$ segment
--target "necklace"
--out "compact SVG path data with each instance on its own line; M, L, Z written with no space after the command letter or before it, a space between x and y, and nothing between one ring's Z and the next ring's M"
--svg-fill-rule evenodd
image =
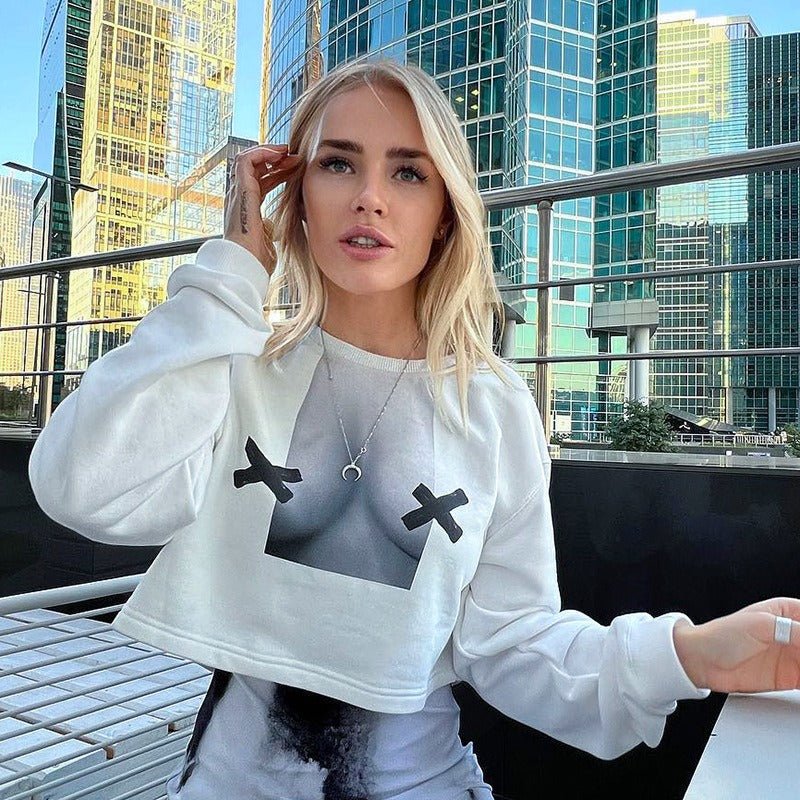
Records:
M362 476L362 471L356 462L366 453L368 444L382 416L395 389L406 370L412 355L422 338L421 334L412 347L411 351L380 412L367 437L361 447L357 456L353 457L346 434L341 414L333 385L333 379L326 351L324 333L320 327L323 349L323 356L326 364L329 380L331 384L331 392L338 419L350 460L342 469L341 474L343 480L348 481L347 474L351 469L355 474L356 483Z

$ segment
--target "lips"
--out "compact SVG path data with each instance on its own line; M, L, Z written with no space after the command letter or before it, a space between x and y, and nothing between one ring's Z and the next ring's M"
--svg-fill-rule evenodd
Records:
M356 225L347 230L339 240L345 242L350 239L355 238L360 236L369 237L376 240L381 245L387 247L393 247L392 242L380 231L372 226Z

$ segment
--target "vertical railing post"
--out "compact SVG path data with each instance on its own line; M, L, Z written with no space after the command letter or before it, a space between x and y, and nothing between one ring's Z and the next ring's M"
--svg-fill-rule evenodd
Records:
M538 216L538 282L550 281L552 225L552 201L542 200L537 204ZM546 437L549 443L552 432L552 422L550 380L550 365L546 363L538 363L536 367L535 398L542 420ZM541 357L549 356L550 318L550 290L546 287L537 291L537 354Z

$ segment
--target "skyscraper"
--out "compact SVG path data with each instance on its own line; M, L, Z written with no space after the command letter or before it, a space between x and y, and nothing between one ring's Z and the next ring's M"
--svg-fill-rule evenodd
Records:
M30 180L10 175L0 175L0 268L30 262L33 192ZM37 296L39 279L20 279L0 281L0 327L30 324L36 324L38 311ZM35 369L34 331L12 331L0 334L0 372L16 372ZM30 386L32 380L19 377L0 377L0 383L8 387Z
M76 196L73 253L91 253L211 233L195 227L178 212L164 217L163 208L177 197L181 183L201 161L223 144L231 132L236 19L235 0L97 0L92 4L83 143L82 180L99 188L97 194L80 193ZM166 274L164 261L123 264L72 274L68 313L72 320L141 315L165 299ZM82 369L109 349L128 340L134 324L122 322L111 325L71 327L68 337L67 369Z
M659 159L663 163L746 149L748 123L746 65L747 54L746 39L759 35L750 18L724 17L700 19L692 12L664 15L659 18L658 73ZM659 270L742 261L747 254L740 246L746 242L748 178L742 176L719 181L664 187L658 191L657 263ZM700 350L710 347L746 346L738 337L732 336L733 315L721 307L730 297L730 290L743 276L721 276L697 276L659 281L657 293L660 307L660 326L653 343L653 349L677 350L682 349ZM726 396L715 396L712 386L721 389L728 382L715 372L741 369L741 363L711 361L700 358L683 358L653 363L653 396L668 406L694 414L705 415L714 410L725 418Z
M34 147L34 167L59 179L40 181L34 199L34 247L28 255L33 260L43 260L71 255L73 195L75 190L69 190L67 182L81 179L83 119L88 40L90 23L91 0L48 0L44 16L42 42L40 57L37 134ZM70 273L64 273L58 282L55 321L66 321ZM52 333L54 344L54 371L64 369L66 332L64 327L57 327ZM52 398L54 405L60 400L63 376L55 374L52 385Z
M749 17L699 18L692 12L660 17L658 56L659 106L659 159L666 162L800 141L796 115L800 34L762 37ZM798 257L798 170L786 170L660 189L658 199L658 266L663 268L732 264ZM655 349L721 349L798 346L798 277L796 268L782 270L693 277L658 282L662 324L653 344ZM798 359L797 358L681 359L657 362L653 386L654 398L691 413L708 414L739 426L767 432L798 419Z
M755 38L747 41L747 76L749 120L747 144L749 148L800 142L800 33L789 33ZM783 259L799 259L800 252L800 170L794 169L748 176L748 202L747 259L752 262ZM743 324L738 332L748 347L797 347L800 343L800 327L798 323L798 269L794 267L767 272L752 272L736 284L733 305L747 308L745 330ZM743 373L735 374L732 389L734 422L769 431L800 418L800 371L797 357L746 358Z
M600 0L597 10L597 38L596 171L618 169L655 160L657 143L656 106L656 70L657 0ZM652 270L655 264L655 189L645 189L596 197L595 206L595 234L594 271L597 276L618 275ZM590 321L591 334L597 337L600 352L648 351L650 338L658 325L659 317L652 281L629 281L595 286ZM649 393L649 361L642 360L630 362L601 362L598 367L597 388L597 423L602 424L621 411L621 402L626 399L645 399Z

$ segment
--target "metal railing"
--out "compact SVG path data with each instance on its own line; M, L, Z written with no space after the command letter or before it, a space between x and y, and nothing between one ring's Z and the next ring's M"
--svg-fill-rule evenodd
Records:
M75 613L61 613L46 609L89 600L97 600L132 591L143 577L139 575L0 598L0 767L0 796L7 800L20 800L56 796L65 800L124 800L154 789L153 798L164 799L166 778L181 767L189 735L210 678L209 670L124 636L94 617L116 612L123 606L115 604Z
M515 364L536 364L536 398L548 437L552 431L552 402L549 365L555 363L653 360L657 359L776 356L800 356L800 347L747 348L706 350L661 350L644 353L594 353L579 355L551 355L550 350L550 289L557 287L600 284L719 274L741 271L774 270L800 266L800 260L794 259L723 266L695 267L551 281L552 210L555 202L647 188L655 188L800 166L800 143L759 148L738 153L663 164L647 164L539 185L485 191L481 195L488 211L536 204L539 217L539 282L500 285L500 292L537 291L537 357L510 357ZM220 237L202 237L194 239L45 261L6 268L0 271L0 281L42 274L56 280L62 272L156 258L167 258L194 252L207 240ZM142 315L111 318L56 322L0 327L0 332L43 329L47 331L57 327L137 322ZM0 377L40 377L40 398L47 395L45 380L56 374L79 375L84 371L42 369L0 373ZM40 402L37 424L41 427L47 422L48 405ZM292 308L278 305L275 310Z
M11 772L0 774L0 795L6 800L30 800L58 789L62 800L125 800L149 789L162 790L166 776L180 765L193 722L210 677L205 669L123 636L95 617L116 613L122 604L110 604L88 611L66 614L46 610L73 603L98 600L132 591L143 576L136 576L0 598L0 764ZM537 364L537 398L548 426L550 422L548 368L550 363L725 356L800 355L800 348L774 348L559 356L549 353L549 289L556 287L703 275L748 270L769 270L800 266L799 260L681 269L556 281L550 280L550 241L553 203L574 198L696 181L800 165L800 145L789 145L696 161L636 167L546 185L483 193L487 209L536 204L540 215L539 282L500 286L500 292L537 291L539 341L537 358L510 358L518 364ZM43 274L54 282L62 272L193 253L212 236L189 240L48 261L0 269L0 281ZM141 315L114 318L40 323L0 328L0 333L21 330L51 330L57 327L137 322ZM83 370L44 369L0 374L6 376L82 375ZM774 437L734 436L731 444L776 444ZM710 436L715 443L727 443L729 437ZM87 719L88 714L112 716Z

